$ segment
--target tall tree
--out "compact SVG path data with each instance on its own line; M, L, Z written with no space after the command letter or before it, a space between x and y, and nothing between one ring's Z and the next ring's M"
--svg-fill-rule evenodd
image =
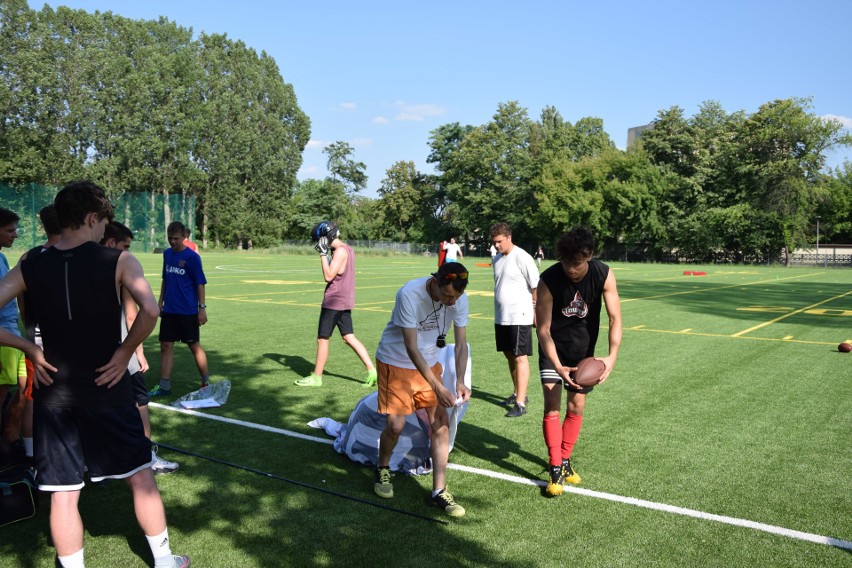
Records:
M522 239L527 225L526 219L529 212L531 190L528 183L532 173L532 159L529 151L531 123L526 110L513 101L498 105L498 109L490 122L465 133L458 146L458 151L449 162L443 176L448 180L445 184L448 199L457 207L458 223L468 233L481 240L488 240L487 230L496 221L507 221Z
M203 72L203 136L198 136L192 156L205 175L205 184L201 199L204 232L217 240L232 244L251 238L258 247L278 242L285 232L284 219L301 161L301 153L309 137L309 120L299 108L291 85L284 83L274 62L264 52L260 55L240 41L233 41L222 35L202 35L199 39L199 56Z
M842 126L837 122L823 119L810 113L810 99L789 98L766 103L744 122L738 146L739 175L749 191L748 200L761 210L773 213L782 221L786 257L789 261L789 253L794 248L808 244L810 240L810 229L819 203L818 188L826 158L826 151L835 146L852 144L852 136L842 133Z
M341 184L348 194L354 194L364 189L367 183L366 166L363 162L355 161L352 157L355 149L349 144L342 141L337 141L324 148L323 152L328 155L327 168L330 174L330 178L333 183Z
M389 168L379 190L378 206L376 210L378 215L376 230L377 236L398 241L415 242L427 242L437 239L441 232L438 228L442 223L443 204L438 191L431 182L431 178L417 171L414 162L405 162L399 161Z

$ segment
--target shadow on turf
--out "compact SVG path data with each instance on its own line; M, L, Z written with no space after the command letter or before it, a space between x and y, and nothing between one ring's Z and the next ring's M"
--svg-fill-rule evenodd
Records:
M508 410L511 407L504 406L503 403L506 397L504 396L499 396L489 392L477 389L474 389L472 393L471 398L479 400Z
M314 370L314 363L300 356L280 354L281 353L266 353L262 356L284 367L288 368L299 376L306 377ZM328 372L326 369L323 374L323 377L334 377L359 383L364 381L353 377Z
M474 457L495 465L498 469L508 471L525 478L537 478L547 467L547 461L540 456L526 451L514 440L497 434L490 430L463 421L458 426L458 432L454 447L465 452ZM512 456L517 456L533 464L541 464L541 470L535 471L530 471L519 466L508 458Z

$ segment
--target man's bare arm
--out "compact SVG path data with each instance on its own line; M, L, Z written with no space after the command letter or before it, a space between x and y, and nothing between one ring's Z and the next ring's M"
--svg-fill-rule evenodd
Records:
M129 330L126 338L118 347L109 362L96 370L101 373L94 382L100 386L111 387L118 383L125 373L131 356L136 349L153 330L159 315L159 306L149 284L145 278L143 270L138 260L128 252L123 252L119 258L116 273L116 285L118 289L125 288L139 309L135 320Z

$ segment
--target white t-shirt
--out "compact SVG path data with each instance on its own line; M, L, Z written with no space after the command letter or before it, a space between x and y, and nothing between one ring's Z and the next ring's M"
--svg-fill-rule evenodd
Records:
M451 326L466 327L469 315L468 297L464 292L451 308L432 300L427 291L427 282L433 277L429 276L409 281L398 290L391 318L382 335L375 357L384 363L402 368L416 369L406 350L401 328L413 328L417 330L417 346L430 368L436 364L441 349L436 344L439 334L449 334Z
M493 266L495 285L494 300L495 324L502 325L532 325L534 320L534 310L532 300L532 292L539 284L539 273L533 258L524 250L515 245L509 254L501 254L494 257Z
M443 248L446 252L446 260L456 261L458 256L461 252L460 246L456 243L446 243Z

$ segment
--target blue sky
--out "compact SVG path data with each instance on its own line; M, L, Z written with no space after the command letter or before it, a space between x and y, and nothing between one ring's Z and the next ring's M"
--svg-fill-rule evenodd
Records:
M603 118L605 128L618 147L625 148L628 128L651 122L659 110L678 105L691 117L703 101L718 100L726 111L755 112L760 105L780 97L812 97L813 113L835 117L852 130L852 32L852 2L845 0L792 1L788 0L644 1L449 1L411 2L383 0L350 1L172 0L70 0L47 5L113 12L134 19L156 19L161 15L196 32L223 33L275 58L285 81L293 84L300 106L312 120L311 141L305 150L300 179L326 176L324 145L341 139L355 147L354 158L367 164L368 196L375 196L387 169L398 160L411 160L423 172L434 171L427 163L429 132L447 122L478 125L488 122L500 103L515 100L536 120L544 106L553 105L571 123L587 115ZM830 166L852 159L852 147L829 154ZM30 6L37 9L43 4L30 0Z

